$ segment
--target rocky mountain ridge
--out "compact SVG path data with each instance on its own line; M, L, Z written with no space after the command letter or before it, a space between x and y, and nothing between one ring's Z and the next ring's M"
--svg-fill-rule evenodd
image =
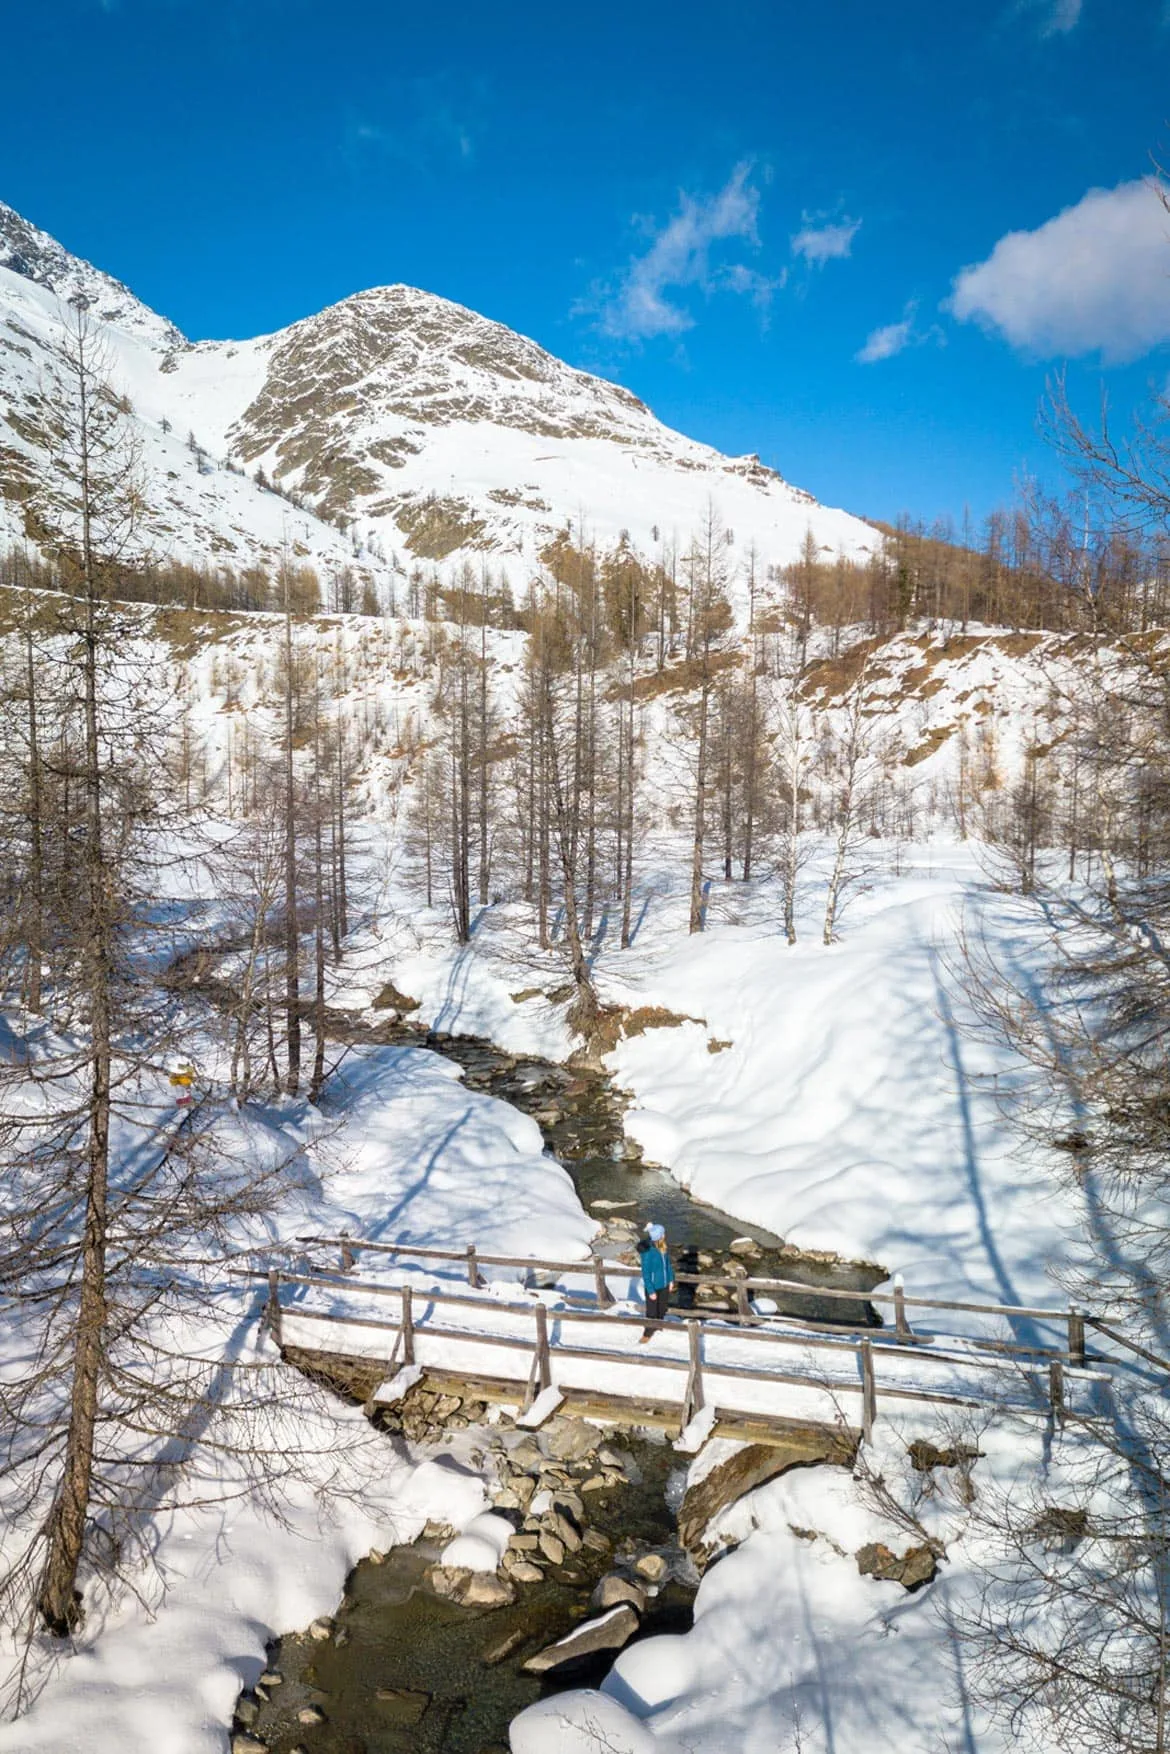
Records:
M861 520L822 505L752 457L729 458L664 426L630 390L575 369L527 338L452 301L399 284L363 291L271 335L244 342L189 341L117 281L71 254L8 207L0 206L0 532L13 541L29 528L23 508L47 498L67 520L68 483L53 480L56 463L45 397L62 380L61 347L69 302L82 296L101 331L113 389L128 400L141 446L153 545L180 559L267 566L284 545L328 571L355 562L372 572L490 556L521 576L536 566L541 549L570 523L606 547L624 535L643 552L684 548L712 508L739 550L754 546L761 566L794 560L811 528L822 552L864 554L881 539Z

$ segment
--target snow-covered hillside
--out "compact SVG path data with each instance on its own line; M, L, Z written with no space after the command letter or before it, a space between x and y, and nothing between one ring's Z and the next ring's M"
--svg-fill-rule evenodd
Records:
M20 537L30 492L54 476L53 437L44 398L57 376L67 301L83 296L102 329L112 387L129 398L142 447L153 550L185 562L270 565L284 542L327 572L357 559L374 576L395 556L402 565L494 556L521 575L553 535L570 523L609 546L624 532L644 554L686 543L713 508L739 553L754 543L762 566L791 562L811 529L822 552L857 557L880 541L872 527L790 485L753 456L732 459L666 428L630 391L569 367L523 336L458 305L404 285L362 291L273 335L241 342L189 341L123 287L0 204L0 540ZM298 496L304 510L256 484L256 473Z

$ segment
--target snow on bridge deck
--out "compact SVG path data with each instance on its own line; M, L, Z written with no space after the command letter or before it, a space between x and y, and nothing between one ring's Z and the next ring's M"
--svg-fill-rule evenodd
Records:
M524 1276L555 1276L556 1284L535 1286L517 1281L518 1261L507 1261L511 1276L485 1284L480 1274L493 1258L383 1245L380 1255L415 1254L468 1263L470 1283L462 1286L425 1269L396 1266L392 1279L368 1277L353 1265L346 1238L346 1271L340 1274L274 1269L269 1273L269 1323L282 1347L381 1363L388 1378L405 1365L459 1379L500 1383L525 1406L549 1386L597 1404L613 1404L615 1416L628 1418L640 1407L676 1411L680 1427L710 1425L715 1418L809 1421L870 1432L879 1398L910 1404L1001 1407L1048 1416L1091 1412L1094 1385L1104 1380L1100 1368L1086 1368L1083 1327L1076 1313L983 1306L999 1325L994 1335L946 1335L911 1331L901 1290L897 1290L898 1328L829 1328L790 1317L759 1316L741 1294L739 1315L719 1317L698 1310L677 1312L640 1344L645 1319L629 1296L631 1273L623 1264L524 1263ZM607 1307L608 1281L621 1275L625 1296ZM1044 1342L1066 1335L1064 1346Z

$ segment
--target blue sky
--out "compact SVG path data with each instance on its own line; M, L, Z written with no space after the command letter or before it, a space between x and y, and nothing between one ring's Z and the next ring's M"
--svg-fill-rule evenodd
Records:
M528 334L569 361L627 383L666 421L731 453L752 451L821 498L871 516L985 516L1024 470L1052 470L1034 424L1047 373L1068 360L1072 390L1091 410L1103 380L1120 412L1166 380L1170 339L1170 220L1141 181L1170 149L1170 0L722 0L594 0L591 6L320 0L0 0L5 76L0 110L0 198L118 277L195 338L264 333L364 286L402 280L461 301Z

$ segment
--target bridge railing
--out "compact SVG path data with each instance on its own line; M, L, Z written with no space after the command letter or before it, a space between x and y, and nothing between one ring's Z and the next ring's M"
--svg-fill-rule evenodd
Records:
M988 1355L1004 1347L980 1348L964 1337L953 1348L939 1344L939 1336L912 1335L909 1340L890 1330L855 1331L775 1324L771 1318L699 1318L699 1312L685 1312L686 1358L574 1343L574 1328L583 1323L615 1333L632 1330L680 1334L680 1320L652 1321L606 1309L561 1304L552 1311L540 1299L499 1302L463 1293L354 1279L345 1272L331 1274L270 1269L231 1269L235 1276L267 1282L266 1322L278 1344L286 1344L285 1315L300 1323L379 1331L394 1336L385 1349L386 1373L415 1363L417 1339L507 1349L514 1355L531 1347L531 1361L522 1397L526 1406L553 1383L553 1357L633 1369L686 1373L679 1414L683 1429L705 1405L704 1375L730 1382L796 1385L809 1389L861 1394L861 1436L871 1437L878 1397L958 1407L984 1406L1005 1391L1005 1366L1013 1366L1012 1382L1024 1385L1024 1407L1065 1420L1069 1377L1100 1381L1101 1374L1052 1351L1031 1362ZM396 1299L395 1320L299 1305L290 1311L281 1300L284 1286ZM971 1372L970 1394L878 1377L878 1365L896 1358L904 1369L910 1345L914 1361L951 1372ZM707 1340L747 1341L762 1349L758 1367L730 1358L707 1358ZM431 1319L419 1323L416 1299L430 1308L470 1311L489 1328L444 1325ZM806 1355L818 1352L853 1360L849 1380L811 1368ZM405 1245L375 1245L382 1251L467 1263L469 1251L421 1250ZM526 1258L475 1256L476 1265L532 1266L551 1273L555 1264ZM490 1332L491 1322L532 1323L530 1341L523 1334ZM785 1368L784 1348L805 1354L799 1368ZM558 1344L550 1342L549 1321L558 1325ZM755 1285L776 1287L790 1282L760 1280ZM565 1263L563 1270L580 1271L582 1263ZM503 1370L503 1380L523 1380Z
M879 1306L893 1311L892 1333L901 1345L932 1346L941 1332L914 1325L907 1311L950 1312L1045 1324L1065 1335L1064 1346L1051 1346L988 1335L963 1335L965 1343L989 1351L1029 1358L1056 1359L1078 1368L1089 1363L1085 1329L1089 1326L1170 1374L1170 1362L1158 1358L1073 1304L1060 1308L1001 1304L907 1295L899 1275L894 1277L890 1291L815 1286L792 1280L702 1272L675 1272L675 1283L729 1293L735 1303L735 1318L741 1326L786 1323L808 1330L875 1332L870 1322L822 1322L798 1313L772 1312L761 1314L750 1304L753 1295L784 1295L857 1306ZM459 1266L473 1290L484 1288L480 1268L499 1267L545 1275L592 1276L597 1306L610 1307L615 1301L606 1281L639 1276L637 1267L596 1257L572 1261L484 1253L470 1242L461 1249L446 1249L405 1243L372 1241L343 1232L339 1236L301 1235L295 1242L339 1249L339 1271L352 1272L361 1252L433 1261ZM704 1314L698 1307L687 1314Z

